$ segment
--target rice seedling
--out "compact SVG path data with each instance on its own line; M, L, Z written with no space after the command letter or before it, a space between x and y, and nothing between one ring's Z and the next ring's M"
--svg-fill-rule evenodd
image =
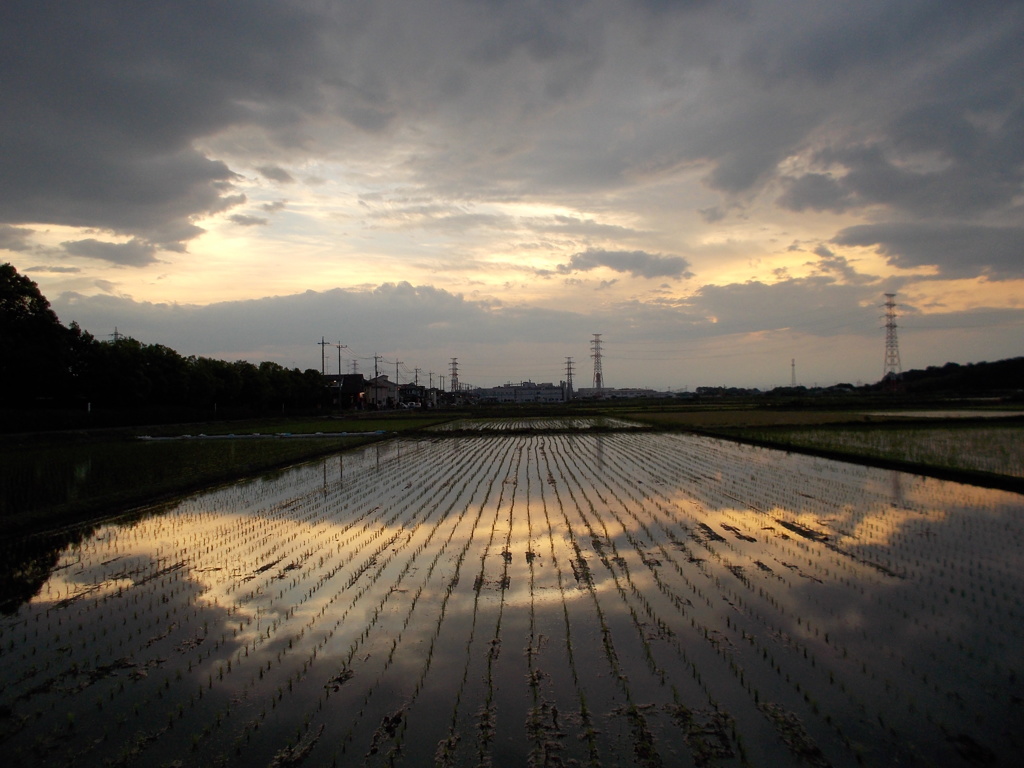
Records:
M700 437L631 431L573 434L563 425L550 429L490 426L477 437L429 437L380 444L178 500L148 514L104 524L77 537L5 541L8 562L41 564L34 588L0 617L0 739L15 764L145 763L310 764L670 764L853 764L886 761L949 763L969 754L1007 760L1021 748L1012 721L1024 660L1018 639L1024 619L1024 580L1017 565L1024 532L1019 495Z

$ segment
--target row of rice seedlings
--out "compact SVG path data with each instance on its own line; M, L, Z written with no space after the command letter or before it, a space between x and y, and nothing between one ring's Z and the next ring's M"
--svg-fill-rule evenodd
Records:
M276 657L265 658L266 668L260 663L258 674L263 691L270 689L273 674L283 679L276 692L276 696L271 698L270 708L285 695L285 690L291 691L293 687L293 678L291 674L284 680L285 669L289 667L288 656L293 647L293 641L299 643L306 634L306 627L301 627L297 633L289 632L287 648L283 646L284 638L280 641L273 640L279 633L297 623L297 616L302 616L301 605L311 598L324 583L338 574L340 568L335 567L330 570L328 579L324 579L312 589L303 592L296 600L289 595L295 587L295 583L271 595L272 599L279 600L278 604L287 606L283 611L271 602L264 610L264 615L275 616L252 643L253 657L269 655L275 645L280 648ZM245 649L245 659L240 651L236 666L232 667L229 658L225 672L223 665L218 667L215 683L212 673L207 676L207 686L211 689L226 685L230 691L229 679L232 669L238 671L244 660L248 660L250 654L248 645ZM371 546L388 526L388 521L382 525L365 523L360 534L365 540L365 546ZM194 736L194 749L207 751L211 749L204 739L215 737L225 729L215 732L209 728L205 728L198 737ZM276 576L265 565L257 569L265 579L276 580L283 579L288 571L279 572ZM248 593L247 599L254 602L270 593L258 588ZM240 710L245 708L234 707L232 714L237 721ZM260 605L256 603L257 627L259 623ZM309 527L309 536L315 536L316 527ZM244 685L241 693L244 701L248 696ZM258 672L250 667L252 678L256 678ZM301 509L293 506L293 513L300 513ZM320 558L321 565L327 560L331 558ZM260 652L254 652L261 645ZM273 560L274 565L281 560ZM389 521L395 520L393 514ZM216 695L215 689L210 695ZM380 505L375 510L380 511Z
M721 724L737 717L745 734L757 734L756 724L748 722L752 713L758 711L772 721L781 710L778 703L762 700L738 660L737 649L741 639L753 643L755 636L743 632L733 638L738 623L729 614L743 613L744 607L719 578L731 570L726 557L698 558L678 536L679 510L669 510L669 498L658 499L659 490L640 492L634 482L637 461L648 467L647 457L633 450L612 453L612 459L602 474L608 481L606 488L617 503L611 511L622 527L624 535L632 544L638 575L646 570L659 589L634 590L633 597L643 605L648 615L668 598L663 608L669 618L658 623L669 631L661 642L668 646L686 643L678 654L684 662L702 648L701 639L717 653L752 701L737 701L735 691L727 696L730 706L730 714L716 708L712 721ZM699 755L722 755L731 749L720 727L716 738L711 739L706 731L694 730L692 714L682 719L687 726L687 739ZM790 727L777 737L802 757L821 753L804 731L796 741ZM692 534L691 539L710 554L718 543L728 544L723 536ZM699 666L691 662L696 679L713 678L715 664L702 659ZM677 592L680 579L684 587L683 594L717 593L715 603L705 600L695 604ZM690 629L698 632L696 637L684 638L686 626L672 622L673 607L690 620ZM713 687L717 695L726 695L730 688L717 679ZM689 579L690 572L699 580L711 582L703 589ZM764 750L767 735L758 738L759 750ZM676 558L675 552L683 552L686 568ZM717 606L726 605L725 617ZM783 752L774 759L788 760ZM742 753L743 740L738 738L738 746ZM683 523L683 527L698 527L692 523ZM712 701L711 690L702 682ZM631 462L617 461L628 456Z
M249 697L252 688L253 710L260 697L258 691L272 691L277 682L277 696L271 697L269 707L264 703L258 716L247 722L246 728L257 729L267 716L267 712L277 710L277 703L290 696L318 658L319 648L317 642L330 631L315 629L326 615L328 607L347 588L353 585L367 570L366 564L401 536L403 507L391 510L388 518L373 526L363 526L360 544L349 550L349 556L314 580L312 568L306 570L275 597L289 606L283 618L268 628L265 637L260 640L266 647L260 655L267 665L250 671L250 678L242 689L242 697ZM361 552L371 552L356 564L355 570L342 571ZM322 588L333 583L336 591L319 597ZM291 595L299 583L307 585L298 596ZM274 648L278 649L276 660L265 658ZM353 543L348 541L338 545L339 551ZM286 635L280 639L275 639L280 629ZM316 537L316 529L310 529L310 535ZM308 588L308 581L314 581L314 587ZM320 566L329 558L321 558ZM243 732L246 742L250 736Z
M57 623L63 623L70 613L81 621L91 611L117 599L128 590L148 585L150 589L162 589L164 580L168 578L179 579L190 558L191 554L176 551L170 559L158 544L154 554L124 555L124 546L132 547L138 544L139 532L143 531L147 539L161 533L159 519L151 518L122 531L112 526L101 530L92 542L89 552L75 551L70 554L71 561L58 567L57 573L66 583L65 589L74 592L59 599L52 588L53 580L43 588L43 595L34 606L30 606L18 614L24 624L31 620L33 613L36 625L43 618L57 617ZM200 523L194 516L186 514L185 525L194 526ZM131 600L136 604L143 601L140 589L135 589ZM37 642L32 649L37 652L43 648L43 643ZM87 556L91 564L83 564L83 556ZM19 622L16 617L13 623L15 633ZM102 617L107 625L111 617ZM167 602L167 595L163 595L163 603ZM155 602L151 596L149 607ZM174 541L175 549L180 542ZM79 599L87 596L93 599Z
M560 737L570 722L578 722L579 735L572 741L562 739L559 743L571 748L574 743L586 748L585 753L574 758L582 764L597 766L601 765L597 724L585 690L584 676L578 663L577 636L586 636L587 624L578 624L575 634L570 616L570 604L575 605L580 601L570 597L570 591L579 591L579 582L571 586L561 563L571 560L579 548L569 546L572 540L571 528L566 529L567 535L556 537L555 532L563 527L552 522L552 510L555 505L561 514L563 505L557 491L547 442L539 439L536 443L536 472L550 563L554 569L560 609L551 620L552 642L549 646L556 657L550 666L550 681L547 694L553 701L550 712L555 735ZM568 669L572 693L557 684L564 678L563 669ZM541 746L540 751L545 758L551 755L548 738ZM568 715L560 726L558 719L558 700L563 702L561 710ZM556 651L560 645L564 648L565 665L557 664L564 657ZM549 489L555 503L549 507ZM586 671L593 673L593 667L588 667ZM560 634L563 643L556 642ZM583 664L590 658L584 655Z
M155 587L160 587L159 583L151 579L146 579L142 578L144 579L140 579L140 583L143 584L151 584ZM127 649L131 647L131 645L125 645L119 649L122 653ZM179 568L176 572L177 577L178 575L179 577L181 572ZM216 649L217 645L217 643L214 644L214 649ZM223 636L218 642L219 642L224 640ZM196 642L201 642L201 640L205 638L201 638ZM210 652L211 651L207 651L208 656ZM136 600L138 596L136 594ZM163 596L166 598L166 595ZM193 522L195 521L191 521L189 522ZM58 621L60 620L59 618ZM205 636L205 631L204 634Z
M956 713L993 710L946 660L959 651L989 688L1008 685L1020 650L1006 644L1016 623L996 621L967 644L957 628L938 638L944 615L968 605L981 621L987 604L1013 609L1020 585L1009 564L1019 524L999 540L1007 503L990 501L980 519L969 493L952 505L928 497L944 486L909 481L898 497L876 475L695 438L619 436L403 443L367 459L366 472L328 480L326 461L261 488L259 483L187 501L177 513L109 539L88 540L66 558L64 596L44 604L58 624L43 632L51 666L14 681L16 722L30 701L48 726L23 725L11 735L16 754L68 761L120 751L125 760L196 753L247 763L308 757L397 762L435 729L437 706L461 669L454 709L437 760L503 760L519 732L533 756L565 757L595 764L599 758L653 763L677 728L696 762L780 738L807 758L813 743L842 763L861 737L897 747L924 717L933 732L957 727ZM77 644L93 627L110 632L127 599L139 615L117 642L131 657L102 656L74 679L81 652L49 638L60 629ZM911 626L932 635L922 649L937 658L932 664L843 622L851 607L896 632ZM10 654L29 653L21 641L35 605L0 627ZM858 548L858 530L891 542L889 572ZM555 612L537 616L537 572L558 595ZM533 507L544 512L549 563L537 559ZM478 578L457 590L463 561L480 556ZM955 551L965 541L969 553L988 547L996 562L979 565ZM126 583L76 597L83 585L106 584L122 567ZM1008 596L962 586L998 576ZM931 582L961 584L961 594L929 596ZM77 704L95 694L115 722ZM920 701L934 690L940 700L960 683L964 701ZM582 672L577 660L601 661L605 677ZM545 646L536 627L544 624L565 640ZM971 732L991 736L998 728L983 723L955 743L971 745ZM498 650L523 638L526 658ZM74 699L72 726L53 716ZM562 738L567 719L580 729L580 741ZM0 659L0 674L11 677L13 656ZM62 623L81 610L82 628ZM465 605L471 628L454 621ZM159 618L172 623L143 637ZM336 712L360 712L351 725ZM941 737L931 754L943 757Z
M855 554L905 578L920 578L932 582L935 557L921 557L922 542L930 552L935 550L937 531L949 531L949 525L937 525L946 513L916 504L914 510L906 510L907 504L894 505L881 504L874 507L876 511L858 526L858 534L873 541L866 547L857 544L857 532L838 540L838 547L846 547ZM1005 561L993 568L991 562L968 561L954 556L945 571L952 571L957 584L944 584L941 593L956 589L962 597L971 596L971 603L960 613L961 621L972 625L980 621L992 621L992 615L1013 615L1014 610L1012 592L995 591L996 584L1000 585L1012 570L1012 565ZM951 542L952 548L962 550L966 542L970 546L975 530L985 518L972 517L961 519L961 529ZM801 525L821 531L823 537L829 534L832 520L816 522L805 518ZM1001 526L995 541L983 543L984 551L1008 536L1020 536L1012 527ZM869 548L873 550L885 547L885 558L876 555L864 558L862 553ZM991 536L995 530L992 526L981 524L980 536ZM894 496L905 502L909 496L896 487ZM1006 604L994 604L992 611L987 610L990 599L994 602L1005 596ZM910 613L911 606L895 607L902 613ZM935 487L945 487L943 495L948 497L949 484L939 484ZM948 507L953 500L943 499L943 507ZM925 485L935 485L936 481L924 481ZM965 572L955 574L958 565ZM830 548L835 548L837 543L830 543ZM980 492L986 496L999 495Z
M634 429L644 426L625 419L603 416L584 417L568 416L556 417L488 418L460 419L431 427L430 430L440 432L465 431L493 432L497 433L516 431L563 431L584 430L594 427L610 429Z
M749 586L749 580L742 567L731 564L729 555L719 560L713 558L710 568L714 575L714 586L730 608L725 617L724 627L720 621L712 633L716 645L733 670L738 673L740 681L764 715L775 724L787 729L786 721L778 721L778 711L789 711L802 704L801 697L806 698L794 674L795 697L792 691L779 690L763 673L780 670L770 639L780 635L780 631L768 620L751 609L749 598L730 587L736 579ZM634 503L624 504L623 507L649 535L650 529L636 510L644 508L637 498ZM782 664L787 670L786 681L790 683L790 674L800 669L799 655L786 659L783 654ZM708 536L700 540L701 547L728 546L728 540L720 536L721 542ZM733 528L742 541L755 542L754 537L740 532L733 527L723 523L724 528ZM748 660L746 669L742 666L745 646L750 646L754 652ZM799 745L802 750L810 749L809 737L803 736ZM843 747L848 748L848 741L838 728L837 736L844 741ZM767 661L774 670L765 670L759 661ZM773 700L760 700L773 689ZM672 556L663 548L662 556L671 562ZM625 494L631 493L625 484L619 486ZM792 734L784 732L782 737L792 740ZM843 702L834 706L849 706L851 702ZM815 667L813 650L810 667ZM806 662L808 649L804 648L803 653ZM759 678L761 690L754 686ZM645 564L652 565L649 557Z
M722 546L728 546L726 538L713 534L709 536L695 537L701 544L708 545L713 541L722 543ZM649 557L641 558L643 565L650 567L656 564L661 566L661 562L656 561ZM641 523L641 527L649 533L650 531L643 525L643 521L638 518L630 509L630 505L625 505L624 508L628 513L629 511L636 520ZM718 561L725 560L725 566L731 571L735 567L729 565L727 559L719 557L711 559L714 564ZM671 557L664 549L662 552L663 556L671 561ZM713 631L713 636L717 636L722 633L717 629ZM720 583L716 576L716 589L720 589ZM651 568L652 574L656 576L657 572L657 568ZM716 647L728 647L720 643L716 643ZM642 550L641 544L635 544L638 550ZM743 536L743 538L750 540L753 538L749 536ZM728 617L725 624L727 629L729 626ZM626 528L627 538L630 532ZM663 587L664 585L659 585Z
M830 451L864 454L884 458L948 467L1024 477L1024 451L1020 428L1016 426L994 427L933 427L921 427L838 429L796 429L781 431L751 431L749 437Z
M700 645L699 635L688 641L679 641L682 626L676 627L673 617L688 601L671 594L672 602L659 607L656 599L652 600L649 589L637 587L635 576L661 562L651 556L651 547L633 536L609 501L612 494L606 465L587 478L594 465L585 461L567 461L567 472L574 480L587 508L579 508L594 548L631 620L633 644L640 642L640 652L622 652L631 686L649 699L643 706L631 702L624 711L632 729L638 760L656 760L660 750L678 741L680 734L697 761L706 760L711 755L725 757L743 754L743 743L732 727L721 727L733 722L732 715L721 708L704 679L709 659L705 653L699 664L693 660L694 644ZM671 715L671 722L649 726L643 712L652 708ZM616 521L622 527L627 548L621 549L608 525ZM696 629L695 619L690 618L691 628ZM639 668L635 662L642 662L647 669ZM684 671L691 673L688 678L678 673ZM588 496L597 496L598 504ZM627 635L620 642L631 640Z
M505 528L503 546L499 553L501 557L500 574L497 579L498 599L493 632L487 648L486 661L484 672L484 691L482 704L476 714L476 759L478 766L494 763L493 744L498 725L499 712L495 699L497 680L496 670L504 641L502 634L507 592L510 586L509 567L512 556L510 550L518 480L523 458L526 454L525 441L519 440L517 444L515 463L502 485L497 506L497 514L491 532L491 541L500 534L496 524L503 519ZM485 571L484 555L482 556L480 579ZM506 658L516 658L514 654L505 654Z
M468 634L464 646L464 657L444 735L437 743L434 755L435 764L442 766L460 765L466 753L487 755L493 734L493 708L484 704L474 711L468 711L475 701L483 701L487 695L493 696L493 676L487 685L485 675L493 669L492 645L487 647L487 656L481 655L477 632L486 633L485 617L489 614L488 590L494 587L495 579L488 579L487 561L493 550L512 463L511 453L522 456L522 440L510 445L497 465L480 508L484 510L495 493L494 486L496 480L501 476L486 541L474 546L479 552L480 567L472 583L472 604ZM495 628L490 634L492 641L497 638L500 648L500 616L494 616ZM473 742L463 740L463 734L476 734ZM504 577L496 585L504 592ZM502 594L501 609L505 605ZM489 442L494 447L498 442Z
M905 676L909 673L912 678L915 674L921 677L926 677L927 674L919 670L914 670L912 663L905 658L901 653L897 655L893 655L893 659L899 663L899 666L894 668L891 664L886 671L885 676L872 674L872 680L879 679L895 679L901 675ZM834 548L829 546L827 542L823 541L817 541L813 539L802 542L800 546L819 551L814 553L814 562L819 563L830 557L834 557ZM900 595L900 601L897 605L903 612L904 619L909 616L905 604L908 600L908 596L913 596L909 590L888 590L884 594ZM831 569L826 566L822 566L818 571L818 575L825 578L818 578L817 581L831 581L829 574ZM878 653L873 653L868 656L868 662L863 666L869 666L878 661ZM920 698L917 704L914 704L912 693L909 701L903 701L908 707L913 706L919 709L921 708ZM755 574L745 576L749 580L765 575L758 570ZM882 581L891 580L891 577L887 577L881 574L876 574L875 579ZM892 696L887 696L884 700L887 706L892 706ZM868 575L863 579L870 583L872 576ZM835 641L836 635L835 628L833 628L833 644ZM950 531L949 525L943 530ZM956 656L955 649L949 649L954 651L952 655ZM834 605L834 596L831 601ZM890 631L896 630L894 626ZM716 546L722 546L722 544L716 544ZM814 634L818 634L816 629ZM824 635L827 639L828 634ZM883 652L885 647L883 643ZM926 559L922 556L922 560ZM927 698L926 694L923 698ZM919 599L915 597L914 600Z
M382 574L393 573L398 564L404 562L404 567L399 575L402 577L411 570L414 559L425 547L425 543L421 541L414 547L412 541L419 536L421 531L436 530L436 525L443 521L444 515L436 516L435 527L431 529L425 526L412 528L407 535L389 539L388 546L393 545L390 554L380 558L380 551L364 560L355 580L350 580L334 598L340 598L345 591L351 589L358 582L363 584L350 599L348 607L338 615L337 611L333 612L330 617L335 619L334 626L319 633L321 643L313 648L314 653L322 649L322 657L337 657L343 637L332 641L336 629L345 627L350 612L355 610L362 600L363 596L372 590L378 597L379 601L375 608L369 625L363 628L358 638L349 645L347 660L350 666L343 669L342 674L333 676L331 680L340 680L352 666L353 646L366 643L374 633L379 634L381 626L385 625L398 596L408 592L392 583L385 589L390 577ZM303 683L307 669L312 669L312 661L308 665L304 663L302 671L297 671L294 677L294 687L296 691L305 688L315 690L314 681ZM323 706L323 701L318 701L314 707L315 711L307 715L305 720L307 731L310 722ZM401 552L413 549L413 560L402 560ZM361 579L362 574L367 573L372 566L375 570L371 578ZM424 470L427 475L438 478L438 474L428 468ZM430 512L418 522L423 523L432 515L435 504ZM418 502L420 494L408 494ZM296 740L305 737L300 731L296 736ZM380 582L381 588L374 589L374 585ZM409 526L408 522L403 525L403 530ZM274 729L266 729L271 734ZM323 689L329 691L329 685ZM297 744L289 748L298 748Z
M527 758L529 764L549 764L565 750L558 737L559 729L552 713L554 705L542 692L542 683L546 676L539 662L539 657L546 638L539 632L536 607L537 595L537 568L535 562L538 554L539 544L534 526L534 510L530 508L537 492L542 495L543 486L538 484L535 492L533 486L534 478L540 479L538 473L538 440L529 445L530 454L525 480L525 493L524 506L527 524L527 535L524 556L527 564L529 597L528 634L525 652L530 702L526 722L527 737L533 743ZM538 510L544 504L538 500Z
M465 541L455 556L448 560L452 570L445 585L440 610L434 620L430 611L419 614L420 636L429 631L429 645L425 655L416 644L398 645L398 652L407 658L408 666L420 665L415 685L405 696L400 710L384 715L367 752L362 756L363 764L371 765L378 761L389 763L404 752L406 742L416 745L428 744L438 736L436 712L440 703L438 691L427 686L436 652L440 653L446 663L449 649L462 645L456 629L449 630L445 621L451 601L456 596L456 611L459 602L456 590L461 580L462 565L475 541L493 488L495 476L489 474L493 468L490 455L473 467L474 477L463 485L463 493L454 499L452 507L462 507L445 543L436 555L428 571L428 578L465 520L469 530L464 532ZM503 465L510 451L507 446L505 455L498 458L498 466ZM484 502L476 501L483 488ZM427 701L420 704L420 696L425 693ZM479 590L472 590L475 596Z
M379 605L382 610L387 602L400 602L391 598L404 592L405 612L401 614L400 605L394 605L390 622L381 623L376 630L364 631L365 649L354 642L342 660L342 670L335 680L358 674L365 679L373 678L373 682L364 685L358 712L349 722L341 740L344 750L348 751L354 738L365 734L367 729L359 727L362 719L380 717L382 725L374 734L371 744L362 746L375 754L383 750L385 743L399 737L405 727L404 718L398 718L391 700L376 701L376 693L384 685L391 686L389 671L396 662L424 665L419 676L425 677L434 657L432 652L425 658L406 659L410 645L402 642L407 633L416 638L429 631L440 632L444 614L437 620L429 610L417 610L423 594L439 593L441 579L432 578L440 563L455 561L461 567L461 556L447 555L448 548L470 511L470 504L465 500L468 487L470 499L474 497L485 478L476 465L466 467L471 474L461 475L459 484L450 486L449 492L443 498L447 503L437 516L437 524L426 538L420 542L400 574L403 577L416 571L416 558L425 551L435 536L439 539L443 526L448 528L448 534L436 550L417 588L402 589L402 580L395 581ZM445 613L447 609L447 600L458 581L457 572L449 578L446 588ZM404 616L400 630L393 626ZM355 664L357 654L362 657L363 664ZM457 506L462 508L456 516L451 513ZM390 639L390 646L385 654L384 649ZM470 520L470 538L474 529ZM437 586L431 589L431 582L437 582Z
M667 710L676 700L665 697L666 676L654 656L644 621L628 598L625 584L629 582L628 570L618 568L623 561L589 495L597 490L578 476L584 462L578 461L568 449L556 452L556 465L562 483L555 485L556 495L563 485L572 501L572 517L567 516L564 504L562 509L566 524L571 529L576 518L576 526L584 530L625 608L624 612L615 603L606 606L604 597L607 593L602 587L606 578L596 577L588 566L590 577L583 579L581 585L585 585L600 623L602 651L611 667L614 679L619 682L618 691L619 702L613 708L618 727L623 729L622 735L632 747L633 756L622 755L619 759L634 759L643 764L653 764L661 759L655 734L657 730L648 711L653 706L658 710ZM617 630L625 617L622 613L628 613L629 617L623 630ZM582 559L582 552L576 543L577 558ZM642 700L644 696L656 698L654 702Z
M375 608L373 620L371 621L372 627L363 630L357 643L364 643L370 640L370 636L374 631L373 627L378 628L376 634L380 634L380 627L382 627L387 617L384 613L384 609L388 607L389 603L393 604L396 601L394 597L404 592L404 590L396 589L393 584L385 594L379 605ZM395 651L396 643L392 641L391 651L388 655L388 664L390 664L390 660L393 656ZM359 675L365 677L371 674L370 669L358 669ZM351 665L353 652L351 645L347 657L348 664ZM426 546L421 542L415 553L417 554ZM411 567L412 561L407 561L403 572ZM353 600L351 608L361 595L361 590ZM343 676L346 671L351 669L351 666L343 669ZM395 548L396 552L402 549L404 545ZM422 589L417 591L417 600ZM381 622L378 622L378 616L382 616ZM437 519L439 520L443 519L443 514ZM407 615L407 625L409 621L409 615ZM372 691L366 695L372 696ZM337 675L334 679L341 679ZM351 690L351 687L347 687L346 690ZM379 567L378 572L383 572ZM342 614L343 616L347 615L347 612ZM410 615L413 609L410 608ZM392 556L388 556L389 561ZM415 608L415 598L413 605ZM368 647L368 651L372 648ZM307 715L307 723L309 719ZM378 589L378 594L381 592Z
M412 590L403 586L404 579L415 570L416 560L444 524L448 524L447 510L436 513L444 500L454 494L448 489L427 506L423 505L424 493L408 494L406 507L413 511L385 543L364 560L360 568L308 623L308 640L302 645L302 636L296 638L296 648L305 649L306 661L289 679L289 697L311 702L303 721L304 725L286 745L287 749L299 749L303 739L309 738L311 732L322 733L326 723L321 723L320 730L314 727L332 690L338 689L357 672L362 676L372 676L371 668L357 666L355 659L365 646L368 656L378 637L387 636L400 602ZM310 677L316 658L336 659L341 655L341 672L335 667L328 683L324 686L322 675ZM391 664L396 647L424 588L422 583L415 592L404 623L384 663L385 672ZM348 617L359 609L365 618L372 606L373 612L357 637L350 641L347 652L341 652L346 637L351 637L356 627ZM297 713L291 708L278 708L263 729L273 739L275 721L295 719ZM422 466L426 490L442 485L442 476ZM332 626L313 631L319 618L335 619ZM343 597L349 601L345 608L330 609L335 602L341 603ZM439 557L439 552L428 572L428 578ZM376 600L375 604L367 604L367 600ZM372 566L373 572L363 579ZM335 639L335 631L342 634Z

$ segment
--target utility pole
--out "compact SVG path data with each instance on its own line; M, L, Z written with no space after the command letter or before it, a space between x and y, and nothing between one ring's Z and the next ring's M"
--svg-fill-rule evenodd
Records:
M396 359L395 366L396 374L395 381L395 385L398 386L399 382L399 366L403 362Z
M433 379L434 373L431 369L431 371L429 371L429 388L433 390Z
M351 361L352 363L352 374L357 376L358 372L358 362L355 358Z
M797 382L795 368L795 358L791 358L791 387L797 387Z
M341 354L341 350L344 348L348 348L347 345L342 345L339 341L336 345L332 345L337 347L338 351L338 356L339 386L340 388L340 380L342 375Z
M421 369L417 367L418 368L414 368L414 386L418 386L418 375Z
M458 369L457 357L452 357L450 365L450 391L455 392L459 390Z
M325 341L325 337L322 336L321 342L319 344L322 348L322 364L321 373L323 377L325 374L325 348L330 344Z
M378 365L378 361L383 359L378 355L374 355L374 379L377 379L379 376Z
M572 399L573 395L573 362L572 357L566 357L566 385L565 400L568 401Z
M596 390L603 390L602 354L601 343L601 334L595 333L591 342L592 352L591 356L594 361L593 385Z
M883 380L886 389L895 392L901 390L901 379L902 375L900 357L898 346L897 333L895 293L885 293L886 322L885 359L884 363Z

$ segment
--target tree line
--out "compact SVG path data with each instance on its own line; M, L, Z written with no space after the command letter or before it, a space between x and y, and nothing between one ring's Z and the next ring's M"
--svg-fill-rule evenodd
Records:
M34 281L18 273L10 263L0 264L0 409L8 411L45 409L127 411L148 412L154 416L213 415L244 415L278 412L313 411L323 404L324 392L321 374L316 370L289 369L273 362L227 361L181 354L161 344L144 344L128 336L100 341L73 322L65 328Z

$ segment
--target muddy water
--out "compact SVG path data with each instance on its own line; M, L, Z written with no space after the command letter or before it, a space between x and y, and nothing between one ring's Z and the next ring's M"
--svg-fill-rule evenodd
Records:
M393 442L181 500L152 514L58 542L42 556L38 539L9 545L35 595L0 619L0 743L15 765L147 764L431 764L756 765L959 764L1003 760L1018 752L1022 665L1024 504L1016 495L702 438L626 433L592 435L517 435Z

